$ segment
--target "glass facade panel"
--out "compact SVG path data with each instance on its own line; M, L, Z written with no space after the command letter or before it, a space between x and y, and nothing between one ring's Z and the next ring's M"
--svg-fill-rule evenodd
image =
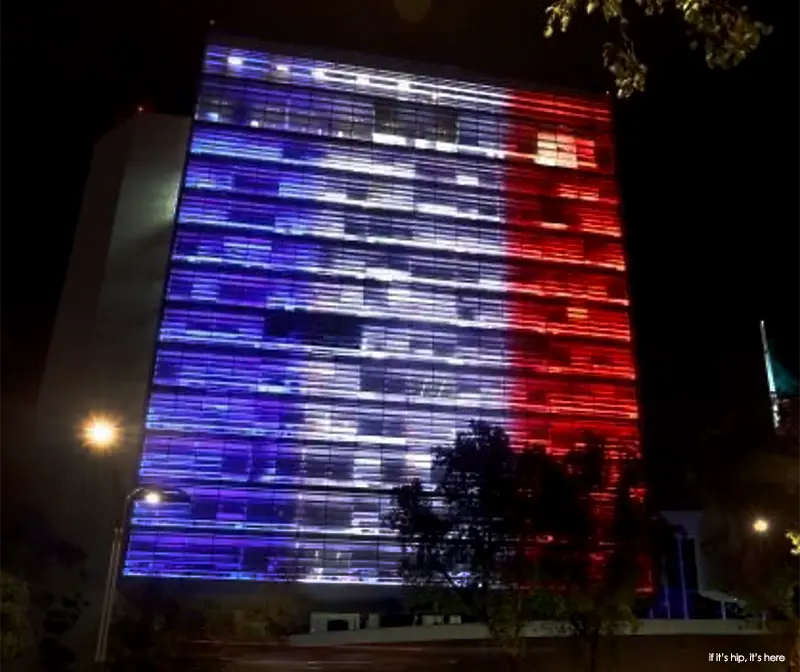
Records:
M398 546L382 522L393 486L415 477L431 483L432 447L449 441L475 417L504 425L519 449L535 441L560 454L580 444L586 430L602 435L613 453L638 451L637 410L625 271L612 169L609 111L605 101L534 93L212 45L207 50L178 213L148 408L140 482L186 490L192 502L134 509L125 574L191 578L269 580L291 571L307 582L397 583Z

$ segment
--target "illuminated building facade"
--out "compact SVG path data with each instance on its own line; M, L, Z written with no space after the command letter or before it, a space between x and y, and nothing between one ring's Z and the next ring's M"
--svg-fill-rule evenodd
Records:
M125 566L126 575L231 579L271 579L292 571L308 582L397 583L398 546L382 522L392 487L415 477L430 481L432 447L448 442L475 417L504 425L517 445L540 442L554 451L569 451L588 429L604 437L611 452L638 452L638 424L625 269L613 167L610 109L607 100L524 91L231 46L220 41L207 48L179 203L147 414L140 481L188 491L192 503L136 508Z

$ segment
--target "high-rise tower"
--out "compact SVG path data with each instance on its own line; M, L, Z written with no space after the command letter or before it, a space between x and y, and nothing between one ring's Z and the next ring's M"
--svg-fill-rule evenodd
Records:
M207 48L179 201L147 414L140 481L183 489L192 503L135 508L125 566L126 575L264 580L299 571L302 581L397 583L398 547L382 523L392 487L415 476L430 481L432 447L447 442L474 417L504 425L518 446L538 441L554 451L570 450L591 430L616 454L638 452L637 409L624 260L613 171L610 110L608 100L506 88L463 79L428 76L398 65L379 69L336 57L318 58L215 40Z

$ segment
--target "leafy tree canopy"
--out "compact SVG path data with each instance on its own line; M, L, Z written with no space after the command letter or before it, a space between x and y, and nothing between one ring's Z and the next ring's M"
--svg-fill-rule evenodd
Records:
M671 19L681 24L685 30L687 47L693 50L703 50L707 67L728 69L739 64L757 49L763 38L771 33L771 27L751 17L747 6L732 4L725 0L554 0L550 5L543 4L546 16L544 35L549 38L558 32L565 33L582 15L601 16L616 37L603 45L602 55L606 67L614 79L619 98L626 98L645 88L648 69L636 53L632 35L639 26L637 19L661 19L665 24ZM432 7L433 0L394 0L395 7L403 18L410 21L421 21Z
M759 46L763 37L771 33L771 27L751 18L747 7L731 5L725 0L635 0L629 3L618 0L556 0L547 10L546 37L550 37L557 31L566 32L576 16L584 12L588 14L601 13L605 22L617 30L617 41L604 43L603 52L604 64L614 78L619 98L626 98L645 88L648 67L637 57L630 29L630 16L636 13L648 17L662 17L670 15L678 18L685 26L690 48L704 50L706 64L711 68L729 69L739 64Z
M88 604L82 593L85 576L84 566L85 552L55 534L44 517L37 510L29 510L18 516L4 530L2 557L4 571L3 624L8 613L15 626L10 630L3 629L4 659L34 652L39 668L46 670L70 670L75 663L76 655L66 643L66 636L78 622Z
M166 672L192 670L196 672L210 672L225 668L224 647L245 644L284 645L289 636L303 631L308 622L306 604L293 579L288 577L280 581L271 582L257 588L249 596L199 600L186 593L179 597L167 593L159 582L152 582L129 594L127 598L119 596L110 635L111 670Z
M407 585L440 592L437 602L445 604L441 591L448 592L463 613L486 624L493 639L514 657L520 654L524 625L534 619L557 619L586 640L591 659L595 658L599 638L632 621L632 605L638 590L648 582L644 571L651 527L642 498L638 462L610 450L600 438L588 435L569 454L558 459L539 446L516 452L503 428L474 421L468 431L458 433L453 444L435 449L433 488L427 488L418 479L397 488L387 521L405 552L401 570Z
M30 619L30 598L27 583L17 576L3 570L0 574L0 620L2 627L0 634L0 659L4 661L15 660L23 655L32 642L32 635Z

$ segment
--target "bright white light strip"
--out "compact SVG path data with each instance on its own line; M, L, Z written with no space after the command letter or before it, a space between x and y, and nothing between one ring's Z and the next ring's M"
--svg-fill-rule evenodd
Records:
M507 104L508 97L503 88L476 85L472 83L443 80L434 81L419 77L409 79L408 75L390 71L365 69L339 64L301 59L288 59L294 67L290 69L293 76L304 72L319 81L327 81L333 84L357 85L387 92L409 94L429 99L434 98L452 103L463 103L469 107L501 107ZM259 66L266 71L271 65L273 57L265 58L264 54L253 52L247 52L248 64L257 69ZM290 68L284 63L284 67Z
M470 409L479 405L482 409L502 411L509 407L512 400L503 393L504 379L496 374L485 374L482 392L468 393L455 390L455 378L447 382L452 387L448 391L442 386L441 391L436 394L438 383L427 383L428 394L398 394L360 391L358 378L351 378L350 389L337 389L336 385L324 384L321 380L313 378L315 371L303 371L311 376L306 383L289 389L275 385L270 391L273 396L323 396L334 400L401 404L409 408L419 406L449 407ZM543 413L555 408L556 412L582 414L590 407L589 412L611 417L635 418L635 403L633 399L594 398L589 394L568 394L563 391L556 390L549 393L548 399L538 404L530 404L531 410L538 405ZM176 381L183 389L205 390L209 382L219 382L212 378L198 378L182 377ZM225 390L239 392L258 392L258 383L237 382L232 380L225 385L216 388L218 392ZM323 432L354 435L358 434L355 423L348 426L343 423L329 424L318 426ZM634 412L624 412L634 406ZM401 368L396 373L405 373Z
M369 86L378 90L383 90L392 95L410 95L415 99L428 101L441 99L448 104L460 107L490 109L509 105L510 98L505 88L452 80L435 79L386 70L369 69L345 64L337 64L298 58L282 58L283 62L287 60L294 66L292 70L301 76L309 76L312 69L322 67L329 68L331 83L363 87L365 77ZM596 118L599 113L604 120L609 117L600 105L596 109L586 110L569 101L561 101L545 96L547 105L554 107L562 115L581 119ZM248 65L251 69L269 71L276 57L260 52L247 52ZM211 65L225 58L226 48L216 45L211 47L206 62ZM414 90L404 93L399 91L399 82L409 82Z
M330 222L322 221L309 226L292 222L282 223L278 221L273 227L245 222L221 221L220 217L230 215L208 211L189 214L185 210L181 216L181 223L210 224L219 227L235 230L263 232L272 231L287 235L309 235L321 240L362 241L398 245L405 248L434 251L447 250L512 259L540 259L590 268L625 270L624 262L605 262L571 258L562 254L555 254L550 257L534 257L520 253L507 252L497 245L488 242L482 243L477 237L469 239L467 231L457 229L453 232L462 240L457 242L449 239L441 242L432 240L416 241L405 238L394 238L390 236L361 236L344 233L344 223L335 228Z
M375 310L358 305L342 306L322 295L318 297L294 298L291 302L292 308L302 308L316 312L383 319L389 319L405 317L421 323L434 324L442 324L454 327L479 327L487 329L507 329L505 317L501 315L483 317L479 320L450 317L441 317L445 307L439 304L435 315L423 313L433 308L435 300L441 302L444 297L438 296L433 300L422 295L413 301L406 304L400 302L385 311ZM568 324L555 324L547 320L545 316L530 318L530 323L524 327L526 331L555 335L578 336L587 335L584 328L577 329ZM593 323L592 335L620 341L630 341L630 333L628 327L624 324L610 323ZM191 293L193 300L227 304L219 299L216 292L201 291L201 287L196 284ZM287 308L286 301L276 297L274 301L267 304L267 308Z
M396 90L405 93L411 92L412 82L415 93L468 103L489 105L494 107L507 105L508 97L504 90L499 88L480 87L472 83L445 82L429 83L420 78L409 80L407 75L389 71L366 71L359 68L330 63L324 63L325 69L328 75L343 83L349 83L353 77L358 84L366 85L358 80L359 76L368 78L366 84L373 88L387 91Z
M456 177L456 184L463 186L470 186L475 187L479 186L479 180L477 177L469 175L457 174Z
M321 525L314 525L291 523L265 523L250 521L241 521L236 527L241 530L266 531L309 533L325 532L335 536L360 536L396 538L396 533L378 525L351 525L336 527L327 524ZM147 515L141 517L134 515L132 520L138 528L159 529L182 528L212 528L230 529L232 521L215 519L201 520L181 518L170 518L162 516L157 518ZM343 481L330 482L338 487L344 486L360 489L373 489L377 486L383 486L388 495L389 490L381 480L374 479L364 480L355 479L351 482ZM264 479L260 483L284 483L284 481ZM320 479L304 479L304 484ZM343 504L356 504L348 501ZM314 483L314 485L323 485L323 483Z
M419 149L432 149L445 153L456 153L480 155L493 159L503 159L508 156L522 161L532 161L537 164L551 167L556 166L565 168L576 169L582 166L595 167L595 164L579 163L574 146L572 150L562 149L557 152L545 149L536 154L500 150L500 145L484 146L461 145L456 143L404 137L396 134L378 133L372 133L372 141L377 144L393 146L406 146L410 144ZM279 128L283 130L289 130L306 135L326 135L326 137L334 137L330 134L324 134L319 129L315 134L305 128L287 127L264 124L268 128ZM219 114L215 112L210 112L205 115L205 121L220 122ZM346 136L343 131L338 131L335 136L341 138ZM197 114L196 118L203 119L203 115Z
M418 203L416 206L417 211L426 214L442 215L454 217L463 216L463 212L461 214L456 206L434 204Z
M285 158L279 148L261 147L254 149L241 148L235 145L224 145L218 142L217 146L207 147L203 144L192 146L192 153L199 156L205 155L238 158L252 158L267 162L304 168L310 165L315 167L335 169L340 171L364 174L389 176L405 179L415 179L416 172L412 163L407 163L398 165L361 157L349 157L345 152L334 149L328 151L325 158L309 160ZM254 120L250 122L250 127L258 127L258 122Z
M446 364L454 367L469 366L501 371L518 365L501 358L489 348L479 348L470 353L469 361L456 357L441 356L398 350L373 351L369 348L357 350L342 348L274 342L269 345L270 350L317 357L333 356L343 359L351 359L359 361L366 357L404 364L415 362L434 364ZM234 342L257 349L264 348L260 335L249 338L240 332L232 333L192 330L177 326L173 328L167 326L162 328L159 336L163 342L210 343ZM593 371L581 365L556 367L547 363L536 365L529 365L530 370L545 372L568 372L574 370L590 376ZM602 375L625 380L635 380L635 374L629 365L620 364L604 368Z
M406 146L407 142L407 138L393 134L372 132L372 141L379 144L383 144L393 146Z

